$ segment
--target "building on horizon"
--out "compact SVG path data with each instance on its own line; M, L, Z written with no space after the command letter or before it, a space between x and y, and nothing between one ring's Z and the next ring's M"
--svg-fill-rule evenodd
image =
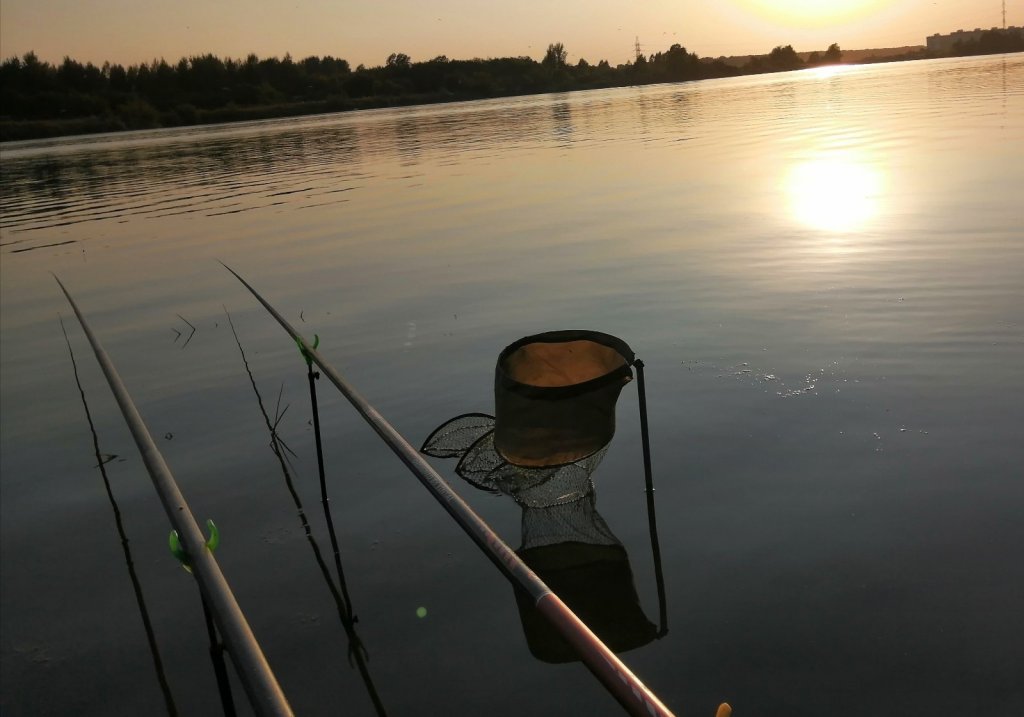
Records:
M995 32L1013 34L1024 37L1024 27L1011 26L1006 28L995 27L985 30L978 28L971 30L960 30L946 34L936 34L926 38L927 50L931 52L949 52L957 42L978 42L986 32Z

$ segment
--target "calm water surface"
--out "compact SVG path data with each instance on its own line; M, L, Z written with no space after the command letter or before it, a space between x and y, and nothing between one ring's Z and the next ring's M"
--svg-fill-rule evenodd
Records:
M492 372L500 348L523 335L559 328L592 328L623 337L646 363L669 634L622 657L674 710L707 716L725 699L742 715L1024 714L1024 520L1024 203L1024 55L818 71L2 146L2 322L2 601L2 710L5 715L154 715L167 713L58 318L64 315L102 452L118 456L106 465L171 692L181 714L220 713L197 590L167 550L167 521L95 362L49 272L58 273L93 321L196 513L220 525L219 561L298 714L376 714L277 462L224 311L231 314L268 409L288 407L279 429L293 451L296 488L323 551L330 553L319 501L304 365L285 335L215 260L227 261L256 284L414 444L456 413L493 410ZM511 587L333 390L320 391L328 479L344 568L372 683L388 715L619 714L618 708L580 664L549 665L530 657ZM628 551L643 609L656 621L657 601L645 510L635 389L628 386L618 404L618 434L595 477L598 511ZM520 510L511 500L475 491L440 461L437 467L512 546L520 543Z

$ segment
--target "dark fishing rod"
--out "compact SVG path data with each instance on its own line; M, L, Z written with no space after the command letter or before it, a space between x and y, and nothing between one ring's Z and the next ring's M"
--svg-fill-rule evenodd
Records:
M348 619L351 623L354 617L351 609L351 601L341 560L339 545L331 512L327 487L316 386L316 382L320 377L320 373L313 370L313 362L311 357L300 345L300 351L307 366L307 375L310 397L321 498L321 501L333 554L338 580L345 602L349 609ZM319 337L314 338L314 348L318 347Z
M252 632L197 523L176 482L114 366L72 297L59 279L54 275L85 333L128 426L172 526L177 532L201 591L210 606L215 621L253 708L259 716L292 717L293 713Z
M341 593L335 585L315 537L288 467L288 461L285 451L291 452L277 433L277 426L284 412L279 410L280 395L273 422L268 413L230 314L225 307L225 313L260 410L271 439L270 447L278 462L304 532L322 576L336 605L340 621L349 641L349 662L355 662L379 717L386 717L386 711L369 671L367 651L355 629L355 619L337 549L335 550ZM325 513L333 535L333 527L329 510L325 504Z
M665 594L665 586L657 528L650 448L644 370L644 363L638 359L633 363L637 370L638 398L641 426L641 432L644 467L648 522L659 605L659 639L668 633L667 606Z
M334 370L304 338L239 274L221 262L253 295L295 341L299 343L321 370L392 450L502 572L530 595L538 611L544 615L580 656L583 662L630 714L646 717L656 716L669 717L673 714L565 604L470 507L389 422Z
M210 643L209 651L217 683L222 706L225 717L236 717L236 712L233 695L231 689L226 666L223 655L225 648L218 636L210 609L205 599L201 599L205 625Z

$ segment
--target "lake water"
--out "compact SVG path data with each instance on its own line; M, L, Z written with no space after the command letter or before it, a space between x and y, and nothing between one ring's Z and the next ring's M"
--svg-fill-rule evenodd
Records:
M168 523L90 350L50 272L65 281L113 358L195 513L221 527L218 559L297 714L377 714L283 476L224 311L229 311L269 411L288 406L278 429L292 451L296 489L328 564L330 549L320 503L304 365L292 342L216 260L237 268L306 335L319 334L322 353L415 445L452 415L493 411L493 369L499 350L521 336L554 329L589 328L621 336L646 363L652 451L669 633L621 657L677 713L708 716L726 699L740 715L1024 714L1024 480L1024 55L832 69L828 70L4 145L0 229L2 345L2 600L2 710L5 715L155 715L167 712L58 317L63 315L106 463L170 691L181 715L221 713L197 590L167 549ZM330 386L319 382L326 465L340 552L373 687L388 715L620 714L619 707L580 664L546 664L530 656L511 586ZM597 510L627 550L643 612L657 623L658 604L646 511L635 384L618 400L618 432L594 478ZM436 467L514 548L521 540L521 510L511 499L477 491L440 460ZM250 709L235 683L241 714Z

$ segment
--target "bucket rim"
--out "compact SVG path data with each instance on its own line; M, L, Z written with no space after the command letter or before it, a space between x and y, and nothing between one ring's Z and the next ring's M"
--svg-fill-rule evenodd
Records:
M632 367L636 360L635 353L625 341L615 336L602 332L590 330L557 330L526 336L505 347L499 354L496 366L496 383L501 388L531 398L557 400L582 394L619 381L625 383L633 378ZM561 386L539 386L522 382L511 377L505 370L504 366L508 357L520 349L531 344L546 343L569 343L576 341L588 341L610 348L621 356L625 363L621 366L600 376L578 383Z

